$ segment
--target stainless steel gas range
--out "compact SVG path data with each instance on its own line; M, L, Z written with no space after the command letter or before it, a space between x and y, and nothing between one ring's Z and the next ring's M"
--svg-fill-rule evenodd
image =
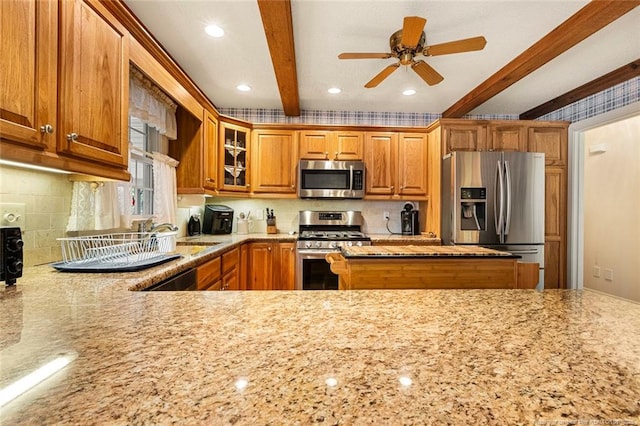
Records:
M351 246L356 245L360 246L371 245L371 240L362 231L364 219L360 211L299 211L299 235L297 245L296 288L300 290L338 290L338 276L332 273L328 264L324 258L327 253L339 251L343 245Z

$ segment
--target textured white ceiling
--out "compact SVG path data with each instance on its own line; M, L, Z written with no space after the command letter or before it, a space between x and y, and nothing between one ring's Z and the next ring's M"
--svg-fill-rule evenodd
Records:
M300 101L302 110L333 110L441 113L490 76L585 5L585 0L537 1L518 0L504 1L471 0L467 1L358 1L292 0L292 9ZM257 4L254 0L177 1L173 0L126 0L124 1L218 108L282 108L281 102ZM474 114L519 114L640 57L640 7L626 15L474 110ZM444 76L444 82L428 87L412 70L401 67L376 88L366 89L364 84L395 59L338 60L337 55L342 52L389 52L389 35L402 27L403 16L419 15L427 19L425 30L428 45L481 35L488 40L483 51L423 58ZM204 27L212 22L220 26L227 32L222 39L214 39L204 34ZM254 89L246 94L234 89L240 83L248 84ZM338 95L329 95L326 90L334 85L344 90ZM417 94L409 97L401 95L402 90L414 88Z

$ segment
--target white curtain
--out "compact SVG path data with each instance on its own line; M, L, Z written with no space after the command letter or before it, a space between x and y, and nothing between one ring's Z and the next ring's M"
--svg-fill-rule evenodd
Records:
M81 182L77 181L73 183L72 193L71 212L66 231L106 230L120 227L120 210L118 206L118 182Z
M176 223L177 199L176 167L180 164L177 160L158 152L153 152L153 175L154 193L153 200L155 223Z
M177 137L177 126L175 113L177 106L173 101L138 70L131 66L130 71L129 94L129 114L142 120L149 125L158 129L159 133L167 136L168 139L175 140Z

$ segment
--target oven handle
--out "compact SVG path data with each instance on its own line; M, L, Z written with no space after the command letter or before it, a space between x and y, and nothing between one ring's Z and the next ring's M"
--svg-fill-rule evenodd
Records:
M298 248L297 253L301 255L318 255L324 257L324 255L328 254L329 253L338 253L342 252L340 250L332 249L305 249Z
M350 191L352 191L354 190L353 186L354 187L353 177L354 173L354 169L353 165L351 165L349 166L350 170L350 181L349 183L350 187Z

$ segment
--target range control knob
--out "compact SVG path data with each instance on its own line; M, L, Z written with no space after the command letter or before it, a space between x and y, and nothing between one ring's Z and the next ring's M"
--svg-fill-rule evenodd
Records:
M19 260L15 260L17 261L10 262L7 266L7 271L11 274L20 274L23 269L23 262Z
M351 247L353 244L353 242L349 241L345 243L347 244L346 245L349 247Z
M361 247L363 245L361 241L358 241L357 244L358 247Z
M336 248L337 246L337 242L333 241L331 243L330 241L330 245L329 243L330 248Z
M310 248L312 247L312 243L310 241L306 241L308 242L305 242L304 246L306 247L304 248Z
M315 243L315 247L318 248L320 248L322 244L320 243L322 242L318 241Z
M13 252L21 250L23 248L24 244L23 240L19 238L15 239L11 239L7 241L7 246L6 246L8 250Z

